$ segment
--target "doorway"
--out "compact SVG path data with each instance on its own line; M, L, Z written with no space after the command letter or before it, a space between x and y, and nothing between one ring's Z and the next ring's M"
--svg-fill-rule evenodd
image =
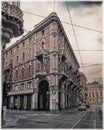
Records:
M44 80L40 82L39 85L38 99L38 109L44 111L49 110L49 97L50 99L49 92L49 83L45 80Z

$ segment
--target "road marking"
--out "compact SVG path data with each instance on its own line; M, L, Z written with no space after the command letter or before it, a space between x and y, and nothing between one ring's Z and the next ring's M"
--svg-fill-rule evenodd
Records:
M81 120L80 118L73 126L72 129L77 126L82 119L82 117L84 117L88 111L87 111L81 116ZM84 112L80 112L80 114L82 113Z
M96 128L96 112L95 110L94 115L93 127Z
M81 120L81 119L77 121L72 128L73 129Z

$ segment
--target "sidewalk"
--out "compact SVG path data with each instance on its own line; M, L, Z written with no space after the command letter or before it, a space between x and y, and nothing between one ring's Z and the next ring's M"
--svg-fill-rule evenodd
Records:
M18 118L7 117L6 120L6 124L3 125L2 128L6 128L4 127L7 126L12 125L18 121Z

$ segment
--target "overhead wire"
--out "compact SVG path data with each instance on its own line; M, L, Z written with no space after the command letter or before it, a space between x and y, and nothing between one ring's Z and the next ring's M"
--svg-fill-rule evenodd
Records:
M73 26L85 29L92 31L98 32L99 33L103 33L103 32L98 30L87 27L75 24L73 24ZM26 11L22 11L25 13L26 13L37 16L42 18L46 18L47 17L39 14L33 13ZM61 21L61 22L65 24L72 25L71 23L59 20Z
M70 8L68 8L68 5L66 1L66 5L68 12L69 16L72 26L72 28L75 39L78 50L79 50L79 47L78 42L76 36L76 34L74 28L72 19L71 15ZM81 51L77 51L79 52L80 59L83 64L82 58L80 52ZM85 73L84 67L83 69L84 73Z

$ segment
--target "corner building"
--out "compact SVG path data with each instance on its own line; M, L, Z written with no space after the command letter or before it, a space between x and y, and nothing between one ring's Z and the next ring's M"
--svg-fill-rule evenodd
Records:
M60 20L56 13L53 12L47 17L33 28L35 29L31 31L26 35L24 36L14 44L5 51L5 77L7 81L11 80L10 92L8 92L8 108L10 109L29 110L56 110L54 111L66 109L77 106L80 100L80 95L81 89L79 84L80 80L79 65L71 46L66 35Z

